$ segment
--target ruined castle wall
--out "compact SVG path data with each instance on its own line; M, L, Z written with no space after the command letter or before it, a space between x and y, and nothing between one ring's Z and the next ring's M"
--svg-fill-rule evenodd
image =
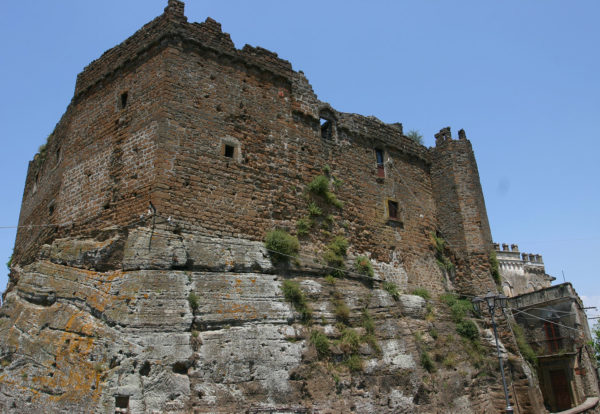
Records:
M317 248L309 253L320 257L320 249L329 237L326 233L342 232L349 239L355 254L367 254L381 262L400 261L407 267L409 285L427 287L439 292L443 287L440 271L432 258L429 235L436 225L427 151L402 135L401 127L386 125L375 119L339 113L311 97L307 84L303 90L295 90L300 75L290 71L284 78L285 63L277 64L272 53L254 49L253 59L238 61L250 52L249 46L243 49L237 59L207 49L185 44L167 50L169 87L165 90L169 101L156 169L162 172L151 197L160 215L176 220L184 231L202 231L212 235L263 240L265 233L275 227L287 228L294 234L297 220L308 215L305 186L328 165L334 178L344 183L334 192L345 204L344 209L329 208L335 222L331 229L323 230L316 225L317 240L310 240ZM327 112L334 125L331 138L322 138L319 121L315 116L320 109ZM375 148L384 151L386 160L385 177L377 178ZM399 221L388 220L388 198L399 204ZM233 157L227 157L224 150L227 145L235 147ZM261 56L268 62L261 68Z

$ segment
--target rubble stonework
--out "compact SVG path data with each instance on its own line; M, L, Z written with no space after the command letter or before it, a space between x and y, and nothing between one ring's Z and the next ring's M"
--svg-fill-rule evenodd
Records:
M472 343L459 336L450 309L440 298L443 293L480 294L496 288L490 272L491 234L474 154L463 129L454 140L448 127L439 131L434 148L427 148L404 136L401 124L386 124L373 117L338 112L316 96L305 76L272 52L248 45L238 50L218 22L188 23L181 0L169 0L165 12L85 68L77 79L74 97L44 148L29 165L9 283L0 315L0 406L4 412L355 412L359 413L434 412L489 413L501 411L504 402L493 342ZM535 377L520 355L507 325L500 325L513 402L523 412L545 412ZM268 231L278 228L300 236L300 254L288 263L273 261L263 242ZM326 277L333 271L324 254L336 236L348 241L348 250L336 266L344 266L346 278ZM281 292L285 281L296 280L311 311L310 322ZM311 195L308 183L322 174L336 198ZM313 338L317 331L330 341L327 355L318 352ZM356 263L365 261L373 268L372 277L360 273ZM302 218L313 225L304 237L296 228ZM485 339L486 320L475 321ZM323 214L308 211L311 199ZM348 338L360 338L360 343L348 344Z

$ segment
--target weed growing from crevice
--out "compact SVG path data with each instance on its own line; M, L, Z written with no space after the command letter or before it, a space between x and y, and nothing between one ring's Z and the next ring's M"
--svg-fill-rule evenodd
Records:
M194 293L196 292L190 292L188 296L188 302L193 313L199 308L199 297Z
M396 284L392 282L385 281L382 286L384 290L386 290L392 297L395 301L398 301L400 297L400 293L398 288Z
M300 313L301 319L304 323L309 324L311 320L312 316L312 310L309 305L305 295L300 286L297 282L289 280L285 280L281 285L281 289L284 295L285 299L293 305L296 311Z

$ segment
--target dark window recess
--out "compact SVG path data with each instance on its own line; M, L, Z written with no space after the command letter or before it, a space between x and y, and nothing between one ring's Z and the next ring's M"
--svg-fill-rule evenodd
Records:
M116 396L115 399L115 408L120 410L116 412L127 412L127 411L129 407L129 396Z
M228 145L226 144L224 148L224 155L229 158L233 158L234 156L234 150L235 150L234 146Z
M377 176L380 178L384 178L385 176L384 159L384 155L383 150L379 149L375 149L376 158L377 166Z
M396 220L399 219L398 214L398 203L394 201L390 200L388 200L388 218Z
M123 109L126 107L128 99L128 92L125 92L121 94L120 99L120 108Z
M321 135L323 139L331 139L332 137L332 122L324 118L320 118L320 121Z

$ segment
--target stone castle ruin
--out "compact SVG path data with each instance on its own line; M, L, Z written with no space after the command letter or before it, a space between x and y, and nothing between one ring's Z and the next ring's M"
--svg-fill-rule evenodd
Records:
M474 154L463 129L455 140L447 127L436 134L436 146L428 149L405 136L401 124L386 124L375 118L340 112L318 99L305 76L271 51L247 45L239 50L215 20L189 24L181 0L170 0L163 14L91 63L78 75L73 98L44 148L29 165L9 283L0 317L0 406L3 412L249 412L294 413L501 412L504 402L498 366L487 320L458 309L469 297L496 290L489 254L494 249ZM523 412L545 412L537 380L522 356L505 317L499 322L513 404ZM263 242L276 229L287 243L285 252ZM467 334L459 330L467 325L476 327Z

